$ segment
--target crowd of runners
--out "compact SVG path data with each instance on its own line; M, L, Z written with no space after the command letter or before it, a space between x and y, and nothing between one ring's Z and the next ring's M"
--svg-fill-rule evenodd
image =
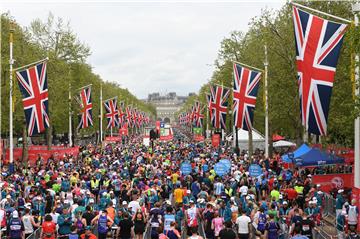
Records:
M33 235L38 230L38 238L54 239L59 238L69 239L144 238L145 233L152 239L178 239L182 238L199 239L205 237L210 239L257 238L275 239L288 238L300 239L305 238L316 238L316 226L322 224L322 217L324 198L320 185L313 185L309 171L291 168L286 170L277 158L267 159L259 152L250 158L245 153L238 156L226 145L215 148L206 143L194 143L178 132L172 142L154 142L153 147L143 146L141 137L130 137L124 142L83 146L78 157L67 156L62 160L38 160L35 166L28 167L18 166L14 174L9 175L3 166L1 185L0 220L4 238L23 239ZM343 191L339 189L336 200L336 226L339 238L357 238L358 209L354 200L350 201ZM213 167L219 160L224 158L229 159L232 165L229 173L222 177L217 176ZM248 170L250 163L261 165L263 171L260 177L251 177ZM182 162L189 162L192 167L192 173L186 176L181 174L180 167ZM199 236L199 227L204 228Z

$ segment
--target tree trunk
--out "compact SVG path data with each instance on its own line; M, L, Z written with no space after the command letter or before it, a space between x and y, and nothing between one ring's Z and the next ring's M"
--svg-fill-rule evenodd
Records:
M51 150L52 142L52 126L50 125L48 129L47 127L46 134L46 138L48 149L49 150Z
M26 166L27 169L28 161L28 150L27 133L27 127L26 122L24 122L23 129L23 137L22 135L23 140L23 144L22 157L22 164Z
M252 159L251 158L253 154L253 145L252 132L252 128L250 127L248 131L248 154L250 162L252 162Z

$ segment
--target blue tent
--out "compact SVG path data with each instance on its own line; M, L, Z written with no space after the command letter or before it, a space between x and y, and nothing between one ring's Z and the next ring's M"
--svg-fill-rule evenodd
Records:
M319 150L319 149L314 148L312 149L306 153L298 157L294 157L294 163L298 166L317 166L322 165L339 164L344 163L344 159L331 154L328 154Z
M311 149L310 147L305 144L302 145L297 149L293 152L294 158L298 158L298 157L303 155L310 151ZM284 154L283 156L282 154L282 161L286 163L292 163L292 159L289 158L288 154Z

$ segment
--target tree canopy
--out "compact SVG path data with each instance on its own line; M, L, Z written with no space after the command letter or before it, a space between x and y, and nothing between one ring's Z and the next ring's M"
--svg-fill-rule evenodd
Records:
M265 9L260 16L254 17L249 24L249 30L246 32L234 31L222 40L215 64L216 68L209 83L203 85L198 94L198 100L206 104L205 94L209 91L209 84L215 83L230 87L233 79L232 66L233 61L238 61L264 70L264 46L267 45L268 53L268 93L270 133L277 133L300 142L304 130L300 120L300 111L295 58L295 44L292 17L291 4L286 4L278 11ZM359 52L360 47L359 40L360 31L351 24L345 36L339 59L333 87L328 120L328 135L323 138L323 142L344 145L353 145L354 133L354 117L359 114L358 99L354 100L353 93L354 86L353 80L353 52ZM350 2L332 1L319 1L315 2L300 2L313 8L348 19L353 19ZM264 88L262 79L258 94L254 118L254 127L264 133ZM182 110L189 110L190 101ZM231 117L227 117L227 125L230 126ZM229 102L233 102L230 96Z
M8 134L9 128L9 43L10 22L14 22L14 36L13 57L15 60L14 68L15 68L49 57L48 68L47 66L49 97L49 111L50 123L53 129L53 133L60 134L68 132L68 127L69 101L68 99L69 89L73 97L79 93L78 89L86 85L92 84L92 88L93 116L94 126L80 131L80 133L87 134L93 133L99 129L100 93L100 85L102 85L103 91L103 100L117 96L119 101L124 101L126 105L130 104L147 113L154 118L156 114L155 107L138 99L126 89L120 87L117 83L105 81L98 75L93 72L91 66L85 62L90 53L90 48L79 40L76 34L71 28L69 24L64 22L61 18L56 18L50 13L46 22L42 22L38 19L35 19L28 28L19 26L13 18L7 14L1 15L1 30L2 45L1 49L2 85L1 91L2 97L1 117L2 123L2 134ZM22 136L23 124L25 119L22 103L22 98L15 78L13 78L14 100L13 108L14 110L14 135ZM80 106L72 99L73 123L75 128L78 124L77 114Z

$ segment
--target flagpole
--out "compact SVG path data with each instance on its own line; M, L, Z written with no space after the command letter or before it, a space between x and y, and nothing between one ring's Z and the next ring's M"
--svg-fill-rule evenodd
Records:
M234 63L242 66L248 68L258 71L262 72L265 70L261 69L245 64L240 62L234 61Z
M49 59L47 56L46 58L39 60L35 62L30 63L26 65L13 69L14 71L18 71L18 70L26 68L37 64L40 63L50 60Z
M9 65L10 69L9 82L9 142L9 164L10 162L9 169L10 173L14 173L14 169L13 160L14 160L13 155L13 104L13 100L12 96L13 92L13 62L14 64L13 55L13 34L14 32L13 23L10 23L10 36L9 40L10 46L10 58ZM22 139L25 140L27 139Z
M68 139L69 145L71 148L73 144L72 139L72 120L71 103L71 78L69 78L69 96L68 94L69 100L69 104L68 102L69 110L69 128Z
M103 127L102 123L103 119L103 112L102 97L102 83L100 83L100 125L99 123L100 127L100 142L102 142L103 138Z
M241 155L240 154L239 144L238 139L238 133L237 122L235 122L235 116L234 118L235 110L233 109L231 117L233 117L234 122L233 123L234 126L233 127L234 132L233 133L233 141L235 145L234 149L237 156ZM234 96L234 81L232 81L232 87L231 91L232 89L232 93ZM232 76L235 77L234 75ZM234 74L234 72L232 73Z
M354 135L354 153L355 157L354 162L354 186L358 189L360 189L360 118L359 116L355 118ZM355 56L355 82L356 86L358 86L360 79L360 67L359 65L360 61L360 57L358 52ZM360 13L360 3L357 3L352 5L352 10L354 14L354 18L355 28L356 30L359 26L359 18L358 14ZM355 93L356 97L360 97L360 91L358 87L355 87Z
M268 62L267 49L267 45L265 45L264 48L265 59L264 64L265 71L264 78L264 82L265 88L264 86L265 98L265 157L268 158L269 156L269 134L268 115L268 84L267 80L268 76Z
M290 4L291 4L298 7L308 10L324 15L335 19L340 20L345 22L350 23L353 21L346 19L336 16L323 12L319 10L314 9L300 4L294 2L290 2Z

